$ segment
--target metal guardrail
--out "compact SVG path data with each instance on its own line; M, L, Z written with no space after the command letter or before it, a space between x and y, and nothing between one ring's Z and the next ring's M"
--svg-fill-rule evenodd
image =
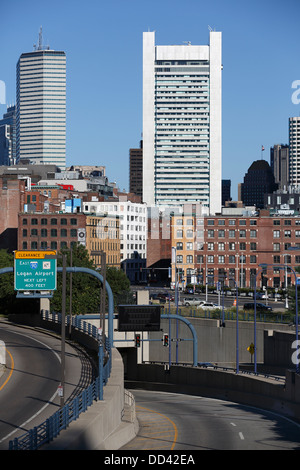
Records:
M103 386L106 384L111 372L111 354L108 350L108 360L104 365L101 361L99 375L92 384L91 384L70 402L66 404L50 417L41 424L28 431L23 435L9 442L9 450L36 450L45 443L51 442L54 438L58 436L61 431L67 428L70 423L78 419L79 415L87 410L92 404L94 400L101 400L103 396ZM77 321L76 317L72 317L72 327L77 329L88 335L98 339L98 328L82 320ZM56 323L61 323L61 314L50 314L46 312L43 315L43 320L52 321Z

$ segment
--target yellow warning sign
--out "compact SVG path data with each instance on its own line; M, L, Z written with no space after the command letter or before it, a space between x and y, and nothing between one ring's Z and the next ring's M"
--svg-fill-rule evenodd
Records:
M15 256L15 259L43 259L50 255L53 256L57 255L56 254L56 251L52 251L48 250L49 251L44 250L46 251L16 251L14 252Z
M255 348L254 344L252 342L249 347L248 346L247 351L249 351L251 355L254 354Z

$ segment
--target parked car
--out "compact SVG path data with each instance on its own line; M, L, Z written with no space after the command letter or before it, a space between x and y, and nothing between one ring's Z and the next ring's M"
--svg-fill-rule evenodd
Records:
M168 302L169 298L169 294L164 292L163 292L156 294L156 299L157 299L161 302ZM174 297L171 293L170 296L170 301L174 301Z
M207 310L219 309L223 308L219 305L209 302L201 302L201 304L196 308L202 308L200 309Z
M184 298L183 301L183 305L188 306L198 306L204 301L202 301L199 299L195 298L191 299L187 298Z
M262 303L256 303L256 310L259 311L266 311L270 312L274 309L268 305L266 305ZM254 302L250 302L252 303L245 303L244 306L244 310L253 310L255 309Z

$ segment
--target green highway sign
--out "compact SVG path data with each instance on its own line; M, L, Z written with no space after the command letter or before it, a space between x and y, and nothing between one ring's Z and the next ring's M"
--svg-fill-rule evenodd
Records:
M52 257L56 255L56 251L43 251L39 252L29 251L16 251L15 254L14 266L15 290L26 291L47 291L56 290L57 284L57 262L56 258L46 258L50 256Z

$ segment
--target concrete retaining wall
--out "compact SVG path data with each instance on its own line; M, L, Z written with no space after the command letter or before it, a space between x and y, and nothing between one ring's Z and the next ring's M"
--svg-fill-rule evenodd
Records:
M276 412L290 417L300 422L300 376L291 371L286 371L286 383L279 382L269 378L242 374L237 374L233 372L180 366L172 366L168 371L163 365L151 365L137 365L136 369L131 371L130 375L126 384L128 388L142 387L146 389L162 390L211 397L249 405Z
M111 450L118 449L135 437L138 429L135 417L135 413L126 413L126 405L124 401L124 372L122 359L117 349L112 349L112 368L111 375L104 389L103 401L94 402L93 405L65 430L51 443L43 446L40 450L96 450L107 449Z

